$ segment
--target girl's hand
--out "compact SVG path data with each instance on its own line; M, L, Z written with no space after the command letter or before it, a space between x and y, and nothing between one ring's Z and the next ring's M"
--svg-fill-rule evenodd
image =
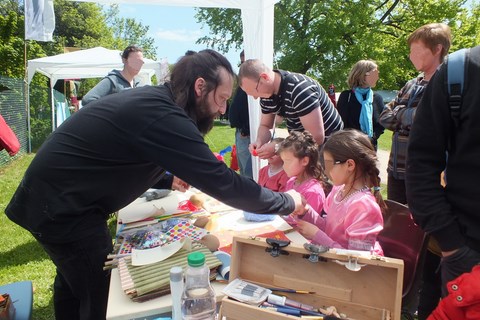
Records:
M310 240L313 239L313 238L317 232L318 232L319 228L313 224L302 220L297 220L297 224L296 229L306 238Z

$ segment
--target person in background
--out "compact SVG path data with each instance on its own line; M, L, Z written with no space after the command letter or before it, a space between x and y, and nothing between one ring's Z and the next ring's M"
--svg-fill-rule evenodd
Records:
M267 159L275 154L274 143L271 143L271 131L274 127L276 114L282 116L285 120L288 131L309 131L318 145L322 145L326 137L334 132L343 128L343 122L324 89L319 83L306 75L280 70L273 70L257 59L249 59L242 64L239 71L239 84L247 94L255 98L260 98L260 104L262 113L256 141L250 144L250 152L255 153L262 159Z
M290 135L279 145L278 152L283 162L283 168L289 178L286 185L286 190L296 190L304 197L309 205L317 212L322 212L325 199L325 194L322 183L323 177L323 172L319 157L318 146L310 133L306 131L302 132L291 131Z
M348 76L347 83L350 89L341 92L337 104L337 109L344 123L344 128L351 128L359 130L363 132L369 136L376 151L377 149L377 140L384 131L384 127L378 122L380 115L384 108L383 98L378 94L372 91L376 84L379 78L379 72L377 64L371 60L361 60L354 64Z
M142 49L135 46L128 46L121 55L122 61L124 65L123 69L121 71L117 70L113 70L85 95L82 100L82 106L85 106L91 102L99 99L110 94L117 93L124 90L136 87L137 85L134 81L134 77L138 75L144 63Z
M408 151L406 184L409 206L416 222L432 237L437 240L442 254L441 262L442 294L445 298L448 289L450 296L446 304L453 308L469 310L476 298L477 313L469 313L470 317L453 317L449 319L478 319L480 314L478 311L479 291L474 289L477 285L467 290L468 282L461 283L454 281L452 286L446 284L462 274L472 271L472 267L480 262L480 189L478 185L480 178L480 128L479 124L480 116L480 46L470 49L465 61L465 78L458 119L460 124L455 125L454 114L450 108L447 84L447 68L449 61L441 65L431 80L422 98L410 136ZM446 176L446 187L440 185L440 176L443 171ZM478 266L474 271L478 282ZM467 275L464 280L476 278Z
M229 109L229 116L230 126L235 129L235 142L237 153L237 158L240 170L240 174L248 177L253 178L252 167L252 160L250 152L248 148L250 143L250 134L249 115L247 94L238 86ZM245 60L244 51L241 51L240 58L242 64Z
M347 129L333 133L323 146L323 158L325 165L325 170L334 185L325 202L324 207L327 216L322 216L309 206L304 215L297 215L297 230L314 244L337 248L342 248L356 250L372 251L379 255L383 255L383 251L377 240L377 236L383 229L383 212L387 209L380 193L380 185L379 170L377 166L377 156L368 136L361 132L353 129Z
M259 174L258 183L262 186L274 191L282 192L286 190L286 185L289 178L284 169L283 168L283 161L281 157L277 154L276 154L267 160L269 164L260 169ZM271 141L280 145L284 140L284 138L275 138Z
M334 106L335 107L337 107L336 95L335 88L334 84L330 84L328 88L328 95L330 99Z
M276 154L268 159L267 158L268 164L259 170L258 184L273 191L280 192L287 190L286 185L288 178L286 173L283 168L283 162L280 156ZM276 215L257 214L248 212L244 212L244 218L248 221L258 222L265 221L271 221L275 219ZM283 138L274 138L272 141L279 144L285 139Z
M203 138L213 127L214 118L226 111L226 102L231 96L235 75L228 60L216 51L203 50L183 57L173 67L170 82L157 86L146 86L107 96L92 103L91 107L83 108L50 135L36 154L5 211L11 220L29 231L42 246L55 264L57 273L54 285L54 297L55 319L105 319L108 296L110 273L102 269L107 255L112 252L112 240L107 225L109 215L128 205L150 188L171 188L184 190L186 186L192 185L218 200L233 207L257 213L274 213L284 215L304 210L305 204L297 192L290 190L286 193L276 193L260 186L251 179L238 175L215 157Z
M388 174L387 191L387 198L407 205L405 175L406 177L406 163L408 159L407 145L409 140L410 132L417 111L417 107L423 96L424 91L433 75L448 53L451 43L451 31L448 25L441 23L431 23L418 28L408 37L407 41L410 48L410 59L416 69L422 72L418 77L411 80L400 90L396 98L386 106L380 117L380 122L385 128L393 131L392 144L387 170ZM439 280L435 275L438 271L439 258L435 253L435 239L431 239L429 243L429 250L427 250L423 272L423 283L420 289L418 312L421 320L432 311L438 303L440 297L438 292Z
M387 195L388 199L396 201L403 204L407 204L405 185L405 165L407 157L407 146L410 130L413 123L418 104L422 97L425 88L438 67L443 61L444 57L448 54L451 42L451 33L450 29L446 24L440 23L431 23L423 26L417 29L408 37L407 41L410 48L410 59L416 69L422 72L419 76L407 82L405 86L400 90L395 99L386 105L384 111L381 113L379 122L387 129L393 131L392 140L392 147L387 168L388 176Z

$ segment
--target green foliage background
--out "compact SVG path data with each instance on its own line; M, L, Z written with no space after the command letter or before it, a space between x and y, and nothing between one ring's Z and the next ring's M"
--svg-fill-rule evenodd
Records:
M52 42L39 42L31 40L24 41L24 0L1 0L0 5L0 75L12 78L24 79L25 75L25 58L27 60L64 53L64 47L89 48L100 46L112 49L122 50L130 44L135 44L143 48L144 55L148 58L156 59L156 48L154 44L154 39L147 36L149 27L132 19L123 18L119 17L118 6L114 5L105 7L92 3L78 2L63 0L54 0L56 25ZM30 87L31 135L33 150L37 149L51 131L51 106L48 87L48 79L37 73L33 78ZM86 79L82 81L78 95L82 96L97 83L100 79Z
M409 34L422 25L434 22L444 22L452 28L453 44L451 51L463 47L468 47L480 44L480 7L478 1L452 0L359 0L355 1L333 0L318 1L312 0L282 0L275 5L274 40L275 66L282 69L308 74L318 79L324 86L332 83L336 85L337 91L347 89L346 80L350 67L360 59L372 59L377 61L381 73L377 88L391 90L400 88L411 78L417 74L408 57L409 50L406 40ZM197 40L225 52L232 47L241 48L243 40L241 14L239 10L219 8L198 9L196 16L198 21L205 24L212 30L212 34Z

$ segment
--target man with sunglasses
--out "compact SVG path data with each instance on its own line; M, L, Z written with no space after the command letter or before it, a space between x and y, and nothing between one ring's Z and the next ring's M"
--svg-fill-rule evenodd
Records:
M322 145L327 137L334 132L343 129L343 123L341 118L324 89L317 81L303 74L280 70L273 70L257 59L249 59L242 64L239 71L239 84L245 92L255 98L260 98L260 103L262 114L256 141L250 145L250 151L263 159L271 157L275 152L275 144L270 142L272 137L270 130L274 128L276 114L286 119L287 131L307 131L311 133L318 145Z

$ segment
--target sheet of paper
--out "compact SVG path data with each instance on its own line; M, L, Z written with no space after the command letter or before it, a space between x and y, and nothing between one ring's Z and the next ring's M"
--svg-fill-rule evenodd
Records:
M120 210L119 209L118 218L122 223L129 223L142 220L151 217L156 216L173 214L179 212L177 208L179 202L188 199L184 193L174 191L164 198L148 201L144 198L139 198Z
M173 242L163 246L159 246L154 248L148 249L136 250L138 249L132 249L131 257L132 259L132 265L139 266L159 262L164 260L171 256L177 252L183 247L190 248L191 244L191 239L187 237L177 241Z

